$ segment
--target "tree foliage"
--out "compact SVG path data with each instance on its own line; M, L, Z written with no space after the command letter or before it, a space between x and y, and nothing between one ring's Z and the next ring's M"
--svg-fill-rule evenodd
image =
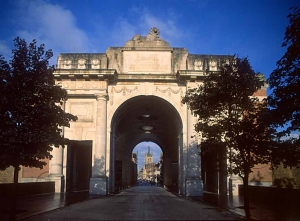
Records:
M282 44L282 47L287 47L287 50L283 57L277 62L277 67L271 74L268 80L269 85L271 90L273 88L272 94L268 97L268 101L273 113L275 126L286 126L288 123L287 128L284 132L289 133L293 131L300 131L300 9L296 8L291 8L295 11L288 15L290 23L286 29L284 41Z
M272 124L274 128L281 128L277 134L280 144L280 145L274 153L278 156L280 155L281 159L274 157L273 161L274 165L278 165L282 163L286 166L300 166L300 141L299 137L300 127L300 9L296 7L291 8L292 12L288 16L289 20L289 24L286 29L284 41L281 47L286 47L286 51L282 58L277 61L277 67L270 75L268 81L270 89L274 89L268 98L268 103L271 109L272 116L273 120Z
M42 168L45 163L43 159L52 157L50 153L52 151L52 147L66 144L66 140L62 135L62 126L69 127L69 120L76 120L77 117L64 112L61 106L66 98L67 92L55 83L53 72L55 67L49 65L49 60L52 56L52 50L45 51L45 45L37 46L35 40L28 44L20 38L14 39L14 48L12 51L12 57L9 63L5 61L4 57L0 56L0 91L1 95L0 108L0 169L3 170L10 166L17 168L21 165L25 166Z
M270 120L269 113L265 100L260 100L256 97L252 95L265 84L264 79L262 74L253 71L247 58L240 58L232 56L221 62L220 70L216 72L208 72L205 77L202 84L201 82L197 88L192 88L188 89L186 94L183 98L182 102L187 104L192 113L198 118L195 129L202 137L200 145L202 155L209 152L221 150L225 151L230 162L227 172L237 174L243 178L244 186L248 185L248 176L254 166L259 163L267 163L270 159L271 152L268 145L271 141L271 129L268 125Z
M195 130L201 134L202 138L200 147L204 154L212 149L220 148L224 147L228 150L232 149L229 159L233 165L229 170L234 173L243 176L250 173L253 166L258 163L262 163L266 162L266 156L270 155L263 144L270 140L270 129L267 124L268 115L268 111L265 100L259 101L257 97L252 96L264 83L262 75L253 71L247 58L228 57L227 61L223 61L219 71L208 73L203 82L196 88L190 88L183 99L182 102L187 104L194 115L198 117L198 121L195 126Z

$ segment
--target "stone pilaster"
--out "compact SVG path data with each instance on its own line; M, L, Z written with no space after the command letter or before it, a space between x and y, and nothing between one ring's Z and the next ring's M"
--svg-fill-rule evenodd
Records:
M50 173L46 180L55 182L55 192L64 192L64 185L65 181L63 173L63 147L61 146L57 147L59 148L53 147L52 153L53 157L50 162Z
M198 146L197 148L198 142L197 137L195 137L194 129L194 125L196 121L195 117L191 115L190 111L188 111L187 116L187 145L188 143L187 150L187 162L186 171L187 169L186 176L186 196L202 196L203 194L203 185L201 177L201 162Z
M95 147L93 157L92 177L90 179L90 193L93 194L106 195L107 189L106 165L106 141L107 113L107 94L104 90L103 93L96 94L97 103L96 122L96 126Z
M107 193L105 194L109 195L113 193L113 185L114 187L113 181L112 183L114 176L112 175L113 173L114 167L115 166L111 163L114 162L113 157L114 155L110 148L114 149L113 146L113 137L111 132L107 127L107 143L106 148L107 146L106 153L106 168L107 184Z
M179 181L178 179L179 195L185 196L185 179L184 166L183 145L183 133L182 133L178 135L178 140L179 162L178 160L179 166Z

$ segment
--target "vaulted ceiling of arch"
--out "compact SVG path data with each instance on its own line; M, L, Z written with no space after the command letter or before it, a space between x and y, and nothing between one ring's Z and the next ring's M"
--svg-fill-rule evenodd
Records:
M182 127L181 121L177 112L172 105L160 98L152 96L138 96L140 97L132 98L120 106L114 118L113 130L115 131L116 145L120 147L128 149L131 152L135 145L143 141L152 141L158 144L164 152L169 149L171 145L174 146L178 136L181 133Z

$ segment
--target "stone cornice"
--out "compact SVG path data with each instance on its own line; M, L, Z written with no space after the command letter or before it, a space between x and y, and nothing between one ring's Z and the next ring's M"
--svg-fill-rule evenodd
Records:
M54 75L55 79L59 80L60 79L87 79L85 80L92 79L111 80L115 78L116 72L116 70L114 69L95 69L91 70L73 69L56 69L54 73Z
M173 48L159 47L122 47L124 48L119 48L123 51L173 51Z
M97 97L96 95L91 93L92 94L86 94L82 93L80 94L76 94L68 93L67 98L67 99L70 98L91 98L96 99Z
M147 80L152 81L164 81L177 82L177 76L172 74L119 74L117 75L116 76L116 80L119 81L143 81Z
M191 81L196 80L201 80L205 77L206 71L187 70L180 70L177 72L178 80L181 82L185 82L187 80Z

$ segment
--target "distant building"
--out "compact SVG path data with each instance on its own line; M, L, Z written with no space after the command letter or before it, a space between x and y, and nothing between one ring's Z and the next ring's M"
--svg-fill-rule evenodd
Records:
M138 179L143 179L143 172L144 168L142 168L140 169L139 167L138 172Z
M153 153L150 152L150 147L148 147L148 151L149 152L145 153L144 160L144 165L153 163L154 161L154 157Z
M135 162L133 163L138 164L138 152L136 153L132 153L132 162Z
M158 182L160 177L161 169L161 164L160 162L156 164L155 165L154 158L154 154L150 152L150 147L148 147L148 151L149 152L145 153L144 160L143 177L143 179L147 180L152 181Z

